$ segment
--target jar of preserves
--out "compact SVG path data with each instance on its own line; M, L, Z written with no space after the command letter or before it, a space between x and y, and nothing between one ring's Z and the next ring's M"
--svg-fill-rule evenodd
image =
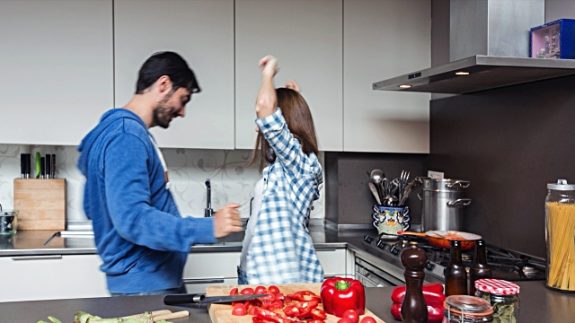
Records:
M495 279L480 279L475 282L476 296L484 299L492 304L493 310L493 322L502 323L515 323L519 314L519 295L520 287L516 284L508 281Z
M489 302L481 298L467 295L451 295L446 298L444 304L444 316L443 323L470 323L489 322L493 322L493 309Z
M564 179L559 179L557 183L547 184L548 192L545 202L546 219L545 226L545 234L547 245L547 274L546 285L551 288L567 291L575 292L575 254L575 185L570 184Z

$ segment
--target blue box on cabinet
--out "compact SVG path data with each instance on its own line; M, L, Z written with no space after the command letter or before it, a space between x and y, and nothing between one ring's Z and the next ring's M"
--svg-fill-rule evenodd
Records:
M530 57L535 58L553 58L570 59L575 58L575 19L559 19L530 29Z

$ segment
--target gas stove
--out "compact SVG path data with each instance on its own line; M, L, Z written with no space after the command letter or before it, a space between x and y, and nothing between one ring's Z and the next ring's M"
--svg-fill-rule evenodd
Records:
M450 255L449 250L432 246L423 240L411 237L396 237L378 236L374 234L364 235L363 242L371 252L390 263L402 267L400 257L401 250L411 244L417 244L417 246L425 250L428 259L425 268L426 280L432 277L436 280L444 281L443 272L449 261ZM546 263L544 259L539 258L514 251L508 250L487 244L486 249L487 260L488 264L492 270L493 278L511 281L541 280L545 280L546 274ZM462 258L464 265L468 268L472 266L473 258L473 250L462 252Z

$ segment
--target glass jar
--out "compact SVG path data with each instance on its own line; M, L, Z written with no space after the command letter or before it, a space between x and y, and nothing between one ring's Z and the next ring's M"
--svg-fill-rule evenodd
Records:
M547 275L546 284L548 287L564 291L575 292L575 257L571 256L575 254L575 185L570 184L564 179L559 179L556 184L547 184L548 192L545 202L545 212L546 216L545 227L545 235L547 247Z
M444 316L443 323L470 323L489 322L493 322L493 309L489 302L481 298L473 296L463 295L451 295L446 298L444 304Z
M519 294L520 288L517 284L503 280L491 279L480 279L475 282L476 296L486 300L493 306L493 322L502 323L515 323L519 314Z

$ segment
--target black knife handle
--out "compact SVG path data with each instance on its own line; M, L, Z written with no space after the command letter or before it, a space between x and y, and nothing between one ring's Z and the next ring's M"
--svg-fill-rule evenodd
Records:
M169 294L171 295L166 295L164 298L164 304L169 305L175 305L189 303L198 303L202 301L205 297L205 294Z

